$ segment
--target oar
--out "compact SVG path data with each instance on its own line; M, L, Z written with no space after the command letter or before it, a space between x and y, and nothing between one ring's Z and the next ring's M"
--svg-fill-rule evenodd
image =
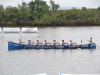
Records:
M81 42L80 49L82 45L82 40L81 38Z
M81 40L81 46L82 44L82 38Z
M96 46L100 48L100 46L96 45Z
M78 48L81 48L82 42L82 38L81 41L81 45L78 45Z
M90 40L85 39L88 41Z

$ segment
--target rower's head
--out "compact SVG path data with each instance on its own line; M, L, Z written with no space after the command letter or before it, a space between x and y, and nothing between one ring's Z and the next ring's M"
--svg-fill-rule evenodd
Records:
M18 40L21 41L21 39Z
M46 39L45 42L47 42Z
M39 42L39 40L36 41Z
M31 42L31 40L28 40L28 42Z
M64 42L64 40L61 41Z
M69 41L72 42L72 40Z
M92 38L93 37L89 38L92 39Z
M55 42L56 42L56 40L52 40Z

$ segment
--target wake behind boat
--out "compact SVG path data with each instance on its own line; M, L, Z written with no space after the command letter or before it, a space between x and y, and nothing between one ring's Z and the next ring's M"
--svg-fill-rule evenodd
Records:
M77 48L84 49L96 49L96 44L95 43L89 44L75 45L71 45L73 46L69 45L66 46L60 45L55 46L53 45L48 46L44 45L32 45L28 46L30 45L25 45L16 43L9 41L8 44L8 50L20 50L27 49L25 50L32 49L79 49Z

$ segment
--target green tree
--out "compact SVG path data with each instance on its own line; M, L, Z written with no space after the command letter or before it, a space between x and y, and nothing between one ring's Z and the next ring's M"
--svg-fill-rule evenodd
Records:
M59 4L54 4L56 3L52 0L50 0L51 7L52 11L58 11L56 10L60 7Z
M0 4L0 24L3 24L1 25L5 24L5 11L2 4L1 6Z
M74 7L72 9L68 10L58 10L59 6L60 8L59 4L54 4L56 3L52 0L50 0L50 6L45 2L47 1L39 0L33 0L28 3L24 2L20 5L19 3L17 7L9 6L11 5L7 6L4 10L3 5L0 5L0 25L2 26L6 25L4 26L24 26L22 25L29 26L34 25L45 26L60 25L60 26L64 25L68 26L85 25L96 25L100 26L100 7L96 8L98 9L94 9L83 7L81 8L83 9L78 9Z
M100 10L100 6L96 9Z

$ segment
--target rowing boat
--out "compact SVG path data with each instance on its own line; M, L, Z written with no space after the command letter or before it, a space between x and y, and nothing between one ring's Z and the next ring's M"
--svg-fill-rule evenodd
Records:
M3 29L5 33L19 33L20 31L19 27L15 28L4 27Z
M22 28L22 32L25 33L36 33L38 31L37 28L37 27L33 28Z
M71 45L65 46L61 46L63 45L58 46L50 45L52 46L48 46L42 45L44 46L38 45L36 45L32 46L34 45L27 46L29 45L24 45L16 43L10 41L9 43L8 41L8 50L17 50L28 49L26 50L31 49L79 49L77 48L84 49L96 49L96 44L95 43L89 44L77 45L69 46Z

